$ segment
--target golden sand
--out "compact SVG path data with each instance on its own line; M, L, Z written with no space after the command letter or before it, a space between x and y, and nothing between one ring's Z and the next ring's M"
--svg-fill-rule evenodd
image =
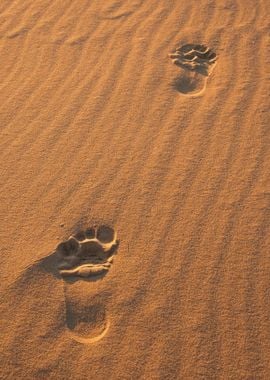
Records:
M1 379L133 379L203 379L270 380L270 321L269 158L269 24L270 4L268 0L200 0L143 1L139 0L2 0L0 6L0 34L1 68L0 72L1 178L1 310ZM57 247L79 232L85 234L93 228L97 237L100 226L109 226L117 233L118 245L109 263L102 246L110 243L101 230L99 242L69 256L73 246L65 243L65 265L73 271L75 263L94 270L80 269L85 278L71 277L63 278L57 267ZM102 267L106 267L102 276L91 275Z

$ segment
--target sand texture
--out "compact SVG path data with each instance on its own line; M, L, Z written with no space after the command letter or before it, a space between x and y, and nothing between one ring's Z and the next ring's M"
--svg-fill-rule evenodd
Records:
M270 380L270 207L269 72L270 65L269 26L270 2L266 0L103 0L1 0L0 5L0 127L1 197L0 206L1 276L0 315L1 321L0 378L16 380L62 379L129 380L191 380L195 379Z

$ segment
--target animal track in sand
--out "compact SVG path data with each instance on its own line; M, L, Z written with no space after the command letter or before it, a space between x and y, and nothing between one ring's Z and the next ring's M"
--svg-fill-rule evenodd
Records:
M58 272L64 280L64 288L66 308L66 323L72 338L81 343L91 343L96 342L104 337L109 327L109 323L106 314L104 298L106 293L100 293L87 297L86 303L84 293L85 287L79 283L79 288L74 285L77 280L97 281L107 273L111 266L113 261L113 257L117 249L119 243L116 238L116 233L110 226L102 225L97 227L95 226L79 232L72 236L66 241L59 244L56 249L56 266Z
M204 45L192 44L186 44L181 47L177 48L173 53L169 54L169 56L174 64L180 67L186 71L183 74L175 80L174 85L175 89L184 95L193 96L197 96L202 94L206 88L207 80L216 64L217 59L217 55L211 49Z
M118 244L114 230L110 227L106 226L100 226L97 228L93 227L83 231L81 231L71 237L66 241L61 243L57 246L56 251L58 258L58 270L62 277L69 277L73 276L85 278L105 274L109 269L113 260L113 256Z

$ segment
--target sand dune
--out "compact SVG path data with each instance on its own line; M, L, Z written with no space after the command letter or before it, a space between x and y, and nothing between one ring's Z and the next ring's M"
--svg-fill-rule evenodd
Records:
M270 343L269 156L269 2L265 0L251 1L163 1L119 0L95 1L3 0L0 5L0 50L2 66L0 71L1 173L1 333L1 379L270 379ZM63 269L83 274L81 278L63 277L57 265L60 250L65 256ZM111 247L117 235L117 254Z

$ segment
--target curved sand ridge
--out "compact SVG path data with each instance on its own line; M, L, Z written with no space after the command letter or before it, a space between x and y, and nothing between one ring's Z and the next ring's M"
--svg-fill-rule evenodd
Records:
M270 338L268 289L270 271L268 225L269 215L268 98L267 71L269 66L267 30L268 26L269 2L265 0L228 2L152 1L26 1L3 1L0 5L0 50L2 66L0 71L1 173L1 240L2 278L1 284L2 320L1 377L26 378L82 378L86 376L97 378L152 378L229 379L270 378ZM96 223L114 225L121 241L117 259L106 275L95 282L82 279L67 283L46 264L55 247L76 231ZM211 75L205 76L172 64L168 56L185 45L200 45L211 49L217 56ZM70 336L89 340L105 332L106 336L93 344L78 344ZM63 286L68 285L68 303L63 296ZM179 86L189 92L179 97ZM64 310L69 308L69 326ZM185 83L186 75L193 80Z

